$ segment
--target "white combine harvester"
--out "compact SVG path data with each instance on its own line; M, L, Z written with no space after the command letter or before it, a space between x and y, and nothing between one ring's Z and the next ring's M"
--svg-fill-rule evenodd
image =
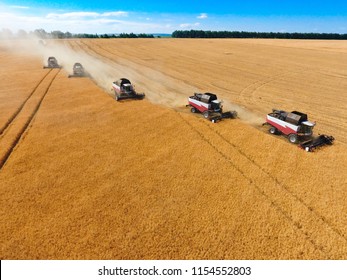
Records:
M282 134L288 137L288 140L293 144L300 143L299 146L307 151L312 151L319 146L330 145L334 142L334 136L320 135L317 137L313 137L313 130L315 123L308 121L307 114L302 113L297 111L288 112L280 110L273 109L272 113L267 114L266 121L263 125L270 125L269 132L272 134Z
M188 99L189 104L185 106L191 107L191 112L196 113L200 112L205 118L210 120L214 123L224 118L237 118L237 112L233 111L223 112L221 101L217 97L214 93L194 93L194 96L190 96Z
M114 90L115 94L115 99L118 101L126 99L142 99L146 96L145 95L144 93L137 93L129 80L125 78L122 78L112 83L112 89Z

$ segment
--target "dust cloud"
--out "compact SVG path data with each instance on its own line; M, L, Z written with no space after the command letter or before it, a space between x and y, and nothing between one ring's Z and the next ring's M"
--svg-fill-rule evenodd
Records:
M145 93L147 99L153 103L159 104L174 108L187 103L187 93L194 93L197 89L183 82L167 76L160 72L143 66L139 68L137 64L120 58L115 61L108 59L97 53L92 52L88 53L88 49L74 48L70 45L68 40L63 41L49 40L45 41L35 37L24 39L6 39L0 40L0 46L7 48L9 51L27 55L36 56L42 61L42 65L46 65L48 57L53 56L57 59L59 65L61 65L68 73L72 73L73 63L80 62L91 76L95 83L107 93L113 96L112 87L112 82L121 78L128 78L133 84L137 91Z
M120 78L128 78L133 84L137 91L145 93L147 99L153 103L159 104L174 108L187 104L187 93L192 94L199 91L197 88L178 80L165 75L159 71L143 66L139 68L137 64L120 58L115 61L106 58L96 53L87 53L88 50L79 48L73 49L68 40L63 41L49 40L42 40L36 37L22 39L8 39L4 38L0 39L0 47L4 47L8 50L14 52L38 57L42 61L42 65L46 65L48 57L53 56L57 59L59 65L61 65L68 73L72 73L73 63L80 62L96 83L100 87L108 94L113 95L111 90L112 86L112 82Z
M185 106L188 102L187 98L195 92L205 92L204 89L200 89L185 82L165 74L161 71L144 66L122 58L118 58L115 60L81 46L70 44L68 40L42 40L36 37L31 37L24 39L14 39L0 38L0 47L5 48L9 51L37 57L42 60L42 65L46 65L48 57L53 56L57 59L59 64L70 74L74 63L80 62L84 67L96 84L111 96L114 96L112 89L112 82L120 78L128 78L133 84L136 90L140 93L145 93L147 98L150 102L168 107L178 111L185 111ZM253 125L258 125L263 122L263 119L254 113L228 100L223 99L224 111L235 110L238 114L238 118L247 123Z
M74 50L65 42L67 41L42 40L35 37L24 39L4 39L0 40L0 47L4 48L8 51L24 55L28 55L38 57L42 62L42 66L47 65L48 57L53 56L57 59L59 65L60 65L70 74L72 74L73 63L80 62L96 83L108 93L111 94L111 85L117 72L115 68L84 52L79 50L79 51Z
M224 105L223 109L226 110L233 110L237 112L238 114L238 118L244 122L253 126L258 126L264 123L264 118L261 117L255 113L247 109L236 104L232 103L227 100L223 100L223 105Z

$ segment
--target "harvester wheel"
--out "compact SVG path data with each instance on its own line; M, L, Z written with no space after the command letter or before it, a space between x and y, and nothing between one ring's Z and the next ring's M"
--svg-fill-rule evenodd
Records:
M192 107L191 110L192 113L197 113L197 109L194 107Z
M277 128L276 128L272 126L271 126L269 130L269 133L272 134L278 134L278 132Z
M206 118L206 120L209 116L209 112L208 111L204 111L203 114L204 118Z
M288 140L292 143L294 144L298 142L298 136L295 134L291 134L288 136Z

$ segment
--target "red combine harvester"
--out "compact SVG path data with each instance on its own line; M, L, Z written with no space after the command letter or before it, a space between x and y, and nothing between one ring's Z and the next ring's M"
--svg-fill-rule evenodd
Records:
M142 99L146 96L145 95L144 93L137 93L129 80L125 78L122 78L112 83L112 89L114 90L115 94L115 98L117 101L127 99Z
M294 144L299 143L299 146L307 151L313 151L315 148L326 145L332 145L334 138L333 136L321 135L317 137L313 137L313 130L315 123L308 121L307 114L302 113L297 111L287 112L280 110L273 109L273 112L268 114L266 118L266 122L262 125L270 125L269 132L272 134L282 134L287 136L289 141Z
M200 112L205 118L210 120L214 123L224 118L237 118L237 111L233 111L223 112L222 108L221 101L218 100L216 95L212 93L194 93L194 96L190 96L188 99L189 104L185 106L191 107L191 112L196 113Z

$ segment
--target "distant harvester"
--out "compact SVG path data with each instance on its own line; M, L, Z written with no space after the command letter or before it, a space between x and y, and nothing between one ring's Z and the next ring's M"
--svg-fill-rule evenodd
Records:
M51 56L52 57L49 57L47 61L47 65L42 68L62 68L58 63L57 59L55 57Z
M88 77L89 75L85 70L81 63L77 62L73 65L73 74L71 74L68 76L69 78L74 77Z
M126 99L142 99L146 96L145 95L144 93L137 93L134 88L134 87L129 80L125 78L122 78L112 83L112 89L114 90L115 94L115 99L118 101Z

